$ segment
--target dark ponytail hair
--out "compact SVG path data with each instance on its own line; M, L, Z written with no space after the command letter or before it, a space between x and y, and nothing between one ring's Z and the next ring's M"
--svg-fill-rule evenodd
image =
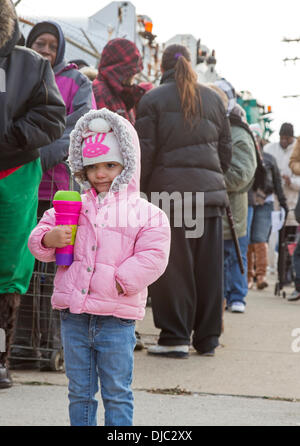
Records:
M171 69L175 69L175 79L179 94L183 113L185 121L189 123L192 126L196 119L200 119L202 114L202 108L199 84L197 82L197 75L191 65L191 58L188 49L182 45L173 44L167 47L164 51L161 65L163 70L166 71Z

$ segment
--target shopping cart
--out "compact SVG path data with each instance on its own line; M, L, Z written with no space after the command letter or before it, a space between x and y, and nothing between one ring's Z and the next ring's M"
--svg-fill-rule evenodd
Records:
M293 262L292 260L293 254L297 244L297 226L288 226L284 225L279 232L278 250L277 277L277 281L275 285L274 295L279 296L286 297L286 293L283 289L285 284L291 283L294 279Z
M51 309L51 298L53 291L53 286L56 269L55 262L47 263L36 260L34 270L27 293L21 297L21 304L18 310L15 331L9 359L11 369L29 369L36 368L41 370L60 371L64 369L64 360L60 329L60 318L59 311ZM43 213L48 209L52 207L52 198L56 190L57 182L53 176L50 180L51 193L51 197L49 201L44 200L39 202L38 215L38 220L42 217ZM78 190L70 171L68 164L64 163L69 176L69 190Z
M14 339L9 360L12 369L38 368L41 370L49 370L56 371L63 370L64 363L63 356L63 351L61 343L59 312L51 308L51 297L53 290L53 281L56 269L55 265L42 262L36 260L34 270L28 291L22 298L21 304L17 315L16 328Z

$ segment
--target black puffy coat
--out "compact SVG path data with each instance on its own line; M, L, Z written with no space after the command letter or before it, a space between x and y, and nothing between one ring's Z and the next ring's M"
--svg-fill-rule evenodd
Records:
M283 190L282 183L281 175L278 167L277 162L274 156L266 152L262 152L262 156L265 173L264 179L262 184L257 183L257 188L255 183L248 193L248 206L254 206L255 204L253 193L259 187L266 196L274 193L276 195L281 207L282 207L288 212L287 200Z
M171 193L177 191L181 193L188 192L204 192L204 197L206 209L206 216L219 215L215 208L224 208L228 203L223 173L228 169L231 159L232 152L230 126L222 101L214 91L202 85L200 86L203 114L194 127L190 128L184 121L180 100L174 76L174 69L164 72L160 86L148 92L140 101L137 112L136 128L140 139L141 147L141 190L149 195L150 192L166 192Z
M18 22L12 17L15 21L15 28L12 37L5 35L5 24L6 16L2 15L0 10L0 26L1 30L0 53L0 170L5 170L28 163L39 157L39 147L49 144L62 135L65 127L65 106L56 84L52 68L49 61L43 58L35 52L23 47L15 46L20 36Z

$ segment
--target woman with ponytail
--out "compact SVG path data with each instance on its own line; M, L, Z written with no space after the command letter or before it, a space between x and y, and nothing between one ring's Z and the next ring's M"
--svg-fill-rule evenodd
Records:
M163 276L150 287L149 294L151 298L155 326L161 330L158 344L149 348L148 353L158 355L180 358L188 357L190 341L198 354L213 355L221 334L223 289L223 249L222 218L227 202L227 198L224 174L228 168L231 160L231 146L230 125L221 99L213 90L197 83L197 76L192 67L189 51L183 45L170 45L165 50L162 57L161 69L162 73L161 85L144 95L138 106L136 126L141 145L141 191L147 194L149 201L156 196L170 197L171 207L169 214L172 233L171 250L169 264ZM178 210L181 206L175 206L174 195L182 197L182 224L178 227ZM204 203L204 215L201 215L201 198ZM191 220L195 222L196 229L190 227ZM198 230L204 220L203 232ZM188 204L184 197L192 197Z

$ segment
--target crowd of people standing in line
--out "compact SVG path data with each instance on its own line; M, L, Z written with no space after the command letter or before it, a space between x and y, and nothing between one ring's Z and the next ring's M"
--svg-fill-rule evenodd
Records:
M225 78L208 85L198 83L188 49L181 45L169 45L162 54L160 86L136 82L136 77L143 69L142 56L134 43L122 38L112 39L103 49L97 73L81 61L65 62L65 39L59 24L44 20L33 27L23 47L16 45L20 38L17 16L10 0L0 0L0 68L6 71L6 87L0 96L0 105L4 113L0 120L0 201L2 210L0 220L0 327L6 332L6 351L0 354L0 389L12 386L8 360L20 302L25 301L36 258L44 262L53 262L55 249L70 244L71 232L67 227L57 228L51 203L55 191L70 189L70 171L78 183L77 190L84 193L73 263L69 268L58 267L51 304L59 313L69 388L69 410L71 425L96 425L98 378L100 378L106 425L132 425L133 405L131 385L133 369L133 352L138 342L143 347L135 322L144 318L148 286L155 326L160 329L158 343L148 348L148 354L178 358L188 358L191 344L199 355L214 356L224 327L223 316L225 309L238 313L245 313L248 289L267 287L268 244L272 229L272 210L282 207L286 215L286 233L295 236L298 224L292 212L296 207L300 188L300 140L294 138L293 126L285 122L280 128L280 142L264 145L260 125L248 125L245 112L238 104L234 87ZM188 238L186 226L178 227L174 222L175 202L168 215L140 196L141 191L150 199L152 193L192 193L191 213L197 210L197 192L204 192L204 230L201 237ZM102 214L118 202L142 216L135 228L106 227ZM288 300L300 300L300 241L296 248L285 278L288 282L295 276L295 290ZM241 257L241 266L237 261L234 233L228 217L228 208L232 214ZM94 334L93 343L89 343L91 328ZM31 83L24 88L23 76Z

